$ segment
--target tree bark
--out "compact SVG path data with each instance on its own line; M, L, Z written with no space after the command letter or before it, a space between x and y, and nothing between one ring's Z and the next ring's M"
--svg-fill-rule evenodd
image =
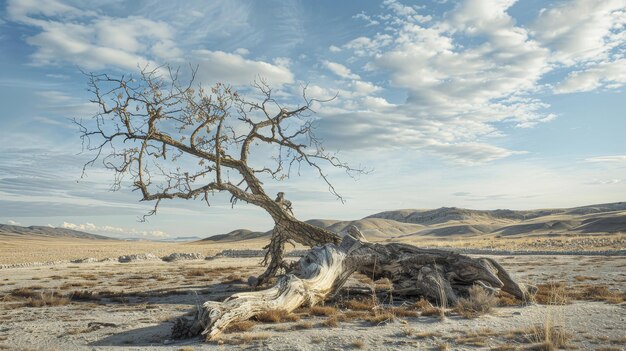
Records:
M388 278L394 283L394 294L421 296L431 299L446 299L447 303L455 304L459 297L467 295L470 287L475 284L483 286L492 292L503 290L520 299L526 300L533 291L516 283L498 263L488 258L473 258L442 250L426 250L403 244L390 244L384 245L367 242L363 236L355 227L351 227L339 244L332 243L312 248L307 255L299 260L292 272L279 278L277 284L266 290L235 294L223 302L207 301L196 313L192 319L180 318L173 327L172 336L176 338L191 337L200 334L205 335L207 340L212 340L218 337L231 323L248 319L265 311L278 309L290 312L303 305L315 305L326 300L336 293L352 273L358 270L371 276Z

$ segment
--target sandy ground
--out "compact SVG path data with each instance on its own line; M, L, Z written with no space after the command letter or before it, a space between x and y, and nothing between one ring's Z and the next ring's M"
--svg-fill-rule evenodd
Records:
M377 325L361 320L341 321L336 328L323 325L327 317L303 316L299 322L272 324L258 324L244 333L224 334L222 343L204 343L197 339L174 341L169 340L172 321L207 300L220 300L235 292L247 289L245 284L229 282L261 271L258 258L220 258L212 260L183 261L168 263L159 260L128 263L110 262L54 265L0 269L0 349L23 350L203 350L240 349L289 350L340 350L361 348L375 350L420 350L443 349L447 345L449 350L488 350L504 346L523 347L529 343L528 327L552 322L570 335L569 343L574 350L623 350L626 342L626 304L582 301L556 306L535 304L521 307L497 307L493 313L472 320L453 315L443 320L431 316L403 317ZM497 256L498 260L521 282L544 283L548 281L561 281L572 285L584 283L605 284L613 290L626 291L626 257L576 256ZM72 301L62 306L25 307L24 300L12 298L10 292L20 288L50 295L54 293L65 295L75 292L109 293L108 297ZM481 342L473 346L467 340L472 337L479 337ZM304 323L307 329L299 329Z

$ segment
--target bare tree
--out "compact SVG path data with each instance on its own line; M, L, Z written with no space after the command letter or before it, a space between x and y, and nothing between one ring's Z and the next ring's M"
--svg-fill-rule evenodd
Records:
M331 193L341 199L324 171L325 166L341 168L351 174L364 171L352 168L324 149L320 141L313 133L312 103L322 101L309 98L304 86L300 104L293 106L281 103L273 97L272 90L262 79L252 86L261 99L246 99L226 84L218 84L210 88L194 84L194 69L188 84L181 84L178 71L165 68L143 70L138 77L128 76L117 78L104 74L88 74L90 90L100 111L89 121L75 121L81 128L84 148L96 154L84 167L92 165L98 160L115 173L114 189L118 189L126 182L141 193L142 201L154 201L154 208L147 215L155 215L163 199L201 199L209 205L212 193L229 192L231 204L241 201L264 208L274 221L273 233L264 262L268 268L259 278L250 280L255 285L261 284L287 265L283 261L285 242L296 242L310 247L319 246L297 264L292 272L278 280L278 285L268 290L238 295L223 304L209 302L190 320L180 320L173 333L178 336L193 335L203 332L213 338L232 322L275 307L291 310L303 304L315 304L329 297L339 289L352 272L359 271L375 278L388 278L393 282L395 294L440 299L442 295L453 305L472 285L478 284L493 292L501 289L521 299L528 298L528 290L516 283L498 263L490 259L476 259L441 250L426 250L404 244L370 244L354 226L343 236L298 220L294 217L291 203L281 191L274 197L266 193L262 179L281 181L304 166L315 170Z
M323 166L339 167L350 174L364 172L340 161L334 154L327 152L313 132L312 103L325 101L309 98L303 86L300 106L290 106L281 103L274 98L272 89L260 78L252 87L261 98L256 101L246 99L230 87L219 83L209 89L194 83L195 70L191 71L192 78L184 85L180 84L179 72L164 68L143 71L138 77L126 76L115 78L105 74L88 74L90 91L100 111L91 122L77 121L82 131L83 147L96 154L85 166L93 165L97 160L102 160L105 167L115 172L114 188L119 190L124 180L131 181L133 189L141 191L142 201L154 201L154 208L146 216L156 214L161 201L165 199L201 199L210 205L210 196L216 192L228 192L233 206L239 201L259 206L268 212L275 224L264 263L268 264L267 270L259 279L259 284L283 266L283 254L285 243L291 241L310 246L320 245L331 242L337 243L339 238L336 234L294 219L290 202L281 191L276 199L265 192L261 176L277 181L284 180L303 166L311 167L327 185L330 192L343 201L324 172Z

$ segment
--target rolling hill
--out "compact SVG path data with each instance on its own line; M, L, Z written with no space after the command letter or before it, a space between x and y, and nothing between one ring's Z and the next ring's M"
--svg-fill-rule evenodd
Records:
M504 209L490 210L478 210L449 207L444 207L437 209L405 209L377 213L358 220L346 221L314 219L306 221L311 224L322 227L337 233L344 231L350 225L355 225L368 238L375 241L406 238L415 236L434 237L454 237L492 235L510 237L532 235L586 234L626 232L626 202L620 202L561 209L545 209L517 211ZM236 241L269 237L272 230L264 232L239 229L231 232L202 239L208 241Z
M0 224L0 237L16 236L25 237L30 236L30 237L53 238L75 238L101 240L117 240L117 239L101 235L87 233L70 229L49 227L47 226L31 226L27 227L15 225Z

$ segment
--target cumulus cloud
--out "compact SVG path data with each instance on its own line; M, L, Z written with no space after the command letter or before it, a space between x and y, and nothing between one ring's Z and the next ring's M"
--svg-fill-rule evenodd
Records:
M235 53L228 53L221 51L199 50L192 51L192 56L199 67L197 79L205 83L214 82L227 82L234 85L249 85L251 82L259 77L263 77L270 85L276 87L288 83L292 83L294 79L293 74L286 65L289 62L282 60L278 60L275 64L247 59Z
M353 80L344 88L352 94L341 94L345 115L338 116L339 110L336 105L321 124L328 135L348 137L350 133L379 140L378 135L395 135L394 140L388 141L391 145L425 149L454 163L474 164L522 154L524 150L513 150L492 143L505 135L502 126L529 128L554 120L557 116L539 96L551 89L556 93L588 91L600 88L615 89L623 86L626 81L626 63L619 48L626 38L624 27L626 16L622 1L574 0L569 4L559 3L541 11L529 25L519 25L509 12L516 0L461 0L447 12L435 17L422 13L423 8L405 5L395 0L386 0L383 4L384 12L378 15L362 13L354 17L371 25L375 19L383 30L370 36L360 36L346 42L341 49L353 55L344 63L324 61L324 66L340 77ZM403 103L391 103L383 95L390 89L380 89L365 80L371 75L388 77L392 88L407 93ZM556 73L563 81L547 85L544 80L548 74ZM346 112L355 107L368 112L357 116ZM343 146L349 148L365 147L364 143L352 142ZM390 115L402 116L401 124L388 119ZM352 76L356 67L362 69L358 78ZM338 132L336 128L347 128L346 133Z
M21 225L21 223L13 220L8 220L7 223L9 225Z
M198 79L204 82L228 82L234 85L247 85L259 76L267 79L268 83L275 86L293 82L293 75L288 67L290 62L284 58L276 58L275 64L243 58L250 53L246 48L238 48L232 54L221 51L199 50L186 53L178 47L177 42L179 28L169 23L140 16L114 17L68 5L58 1L47 1L25 0L27 1L9 1L7 8L8 18L13 21L36 28L38 32L26 38L26 42L36 49L31 56L31 63L38 66L55 65L70 63L92 70L112 68L134 71L139 67L154 67L164 63L184 62L188 55L193 64L199 65ZM60 95L51 96L51 92L42 92L42 97L59 99Z
M92 11L83 10L55 1L9 1L7 8L9 18L13 21L39 28L40 32L27 38L26 42L37 49L31 56L33 64L38 66L71 63L90 69L99 69L107 67L117 67L134 71L138 66L156 66L155 60L173 60L180 56L181 52L175 45L172 28L165 22L155 21L139 16L116 18L100 15ZM41 15L49 17L41 20Z
M613 48L624 43L625 37L626 12L624 0L575 0L558 3L550 8L543 8L531 27L533 36L545 46L551 49L554 60L567 65L582 61L606 59Z
M595 90L602 87L615 88L623 87L626 82L626 59L619 59L612 62L602 62L592 66L588 69L572 72L559 84L555 88L555 93L564 93L585 92Z
M327 61L323 61L323 65L329 70L336 75L342 78L353 79L360 79L360 78L357 74L353 74L350 69L343 65L335 62Z
M114 236L125 237L135 237L158 238L164 238L169 237L169 234L163 231L157 230L138 230L134 228L125 228L112 226L108 225L98 226L92 223L86 222L87 223L76 224L68 222L64 222L58 227L62 228L101 234L113 234Z

